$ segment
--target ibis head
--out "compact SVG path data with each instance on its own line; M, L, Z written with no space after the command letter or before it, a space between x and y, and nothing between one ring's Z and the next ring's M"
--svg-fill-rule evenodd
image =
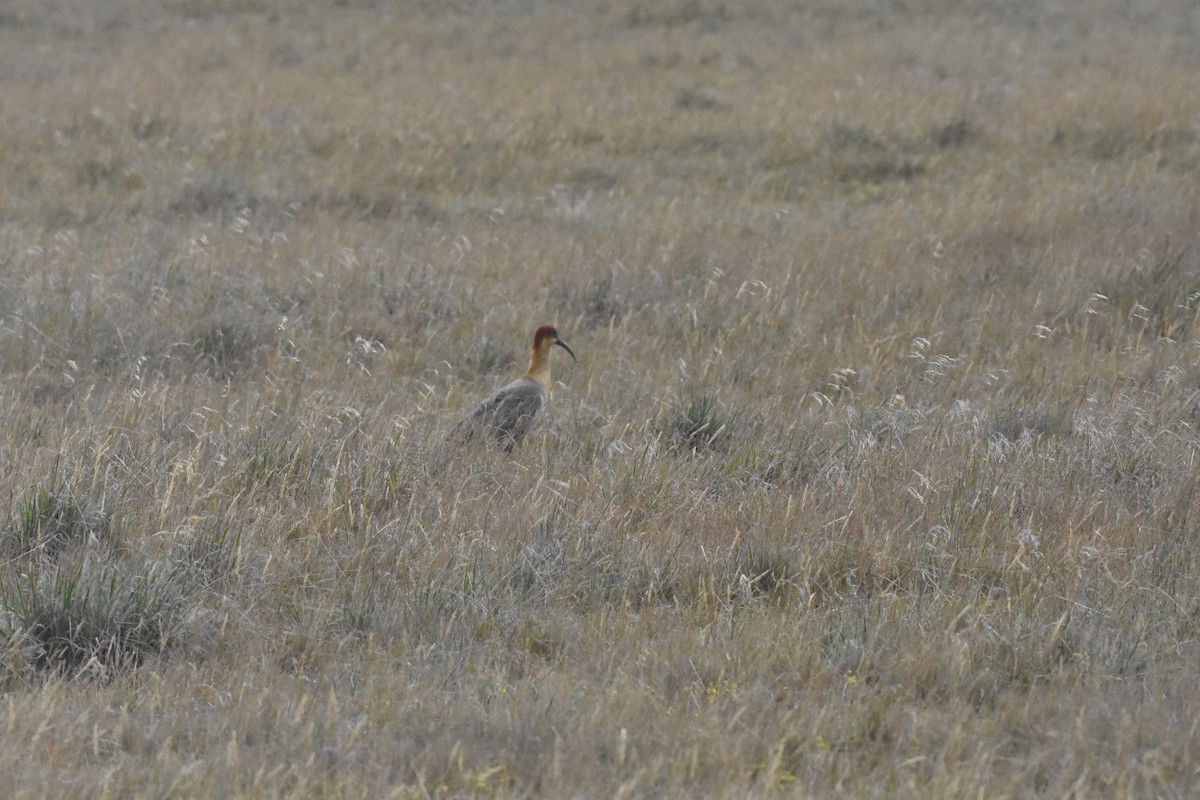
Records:
M567 351L571 356L573 360L577 363L577 358L567 343L559 337L558 333L555 327L551 325L542 325L535 331L533 345L534 352L547 353L550 347L556 345L561 347Z
M531 350L530 360L526 376L535 379L541 383L549 390L552 385L549 358L549 352L552 347L557 345L566 350L577 363L577 358L571 349L564 340L560 338L555 327L551 325L542 325L535 331Z

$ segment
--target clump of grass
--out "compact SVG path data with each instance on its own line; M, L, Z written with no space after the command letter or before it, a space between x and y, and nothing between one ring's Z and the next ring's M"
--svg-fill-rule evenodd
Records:
M203 528L161 556L141 561L132 560L133 544L115 525L112 513L96 508L97 503L68 488L31 489L17 504L13 523L5 534L3 550L8 560L0 566L0 660L11 677L22 679L35 674L64 677L110 677L170 648L181 639L183 622L196 612L193 596L198 588L212 585L235 569L238 536L225 527Z
M1159 255L1139 260L1128 269L1104 284L1097 295L1122 314L1121 320L1113 319L1114 324L1124 324L1130 333L1179 340L1193 337L1200 306L1200 266L1181 249L1167 246Z
M728 409L708 394L692 395L687 401L678 400L660 416L657 428L670 445L679 450L692 453L724 450L731 440L734 426L740 417L738 413Z
M231 524L219 519L214 522L201 525L183 545L179 557L179 563L187 566L188 571L192 579L200 583L215 583L234 573L238 564L238 550L241 540L241 532Z
M193 352L200 361L218 374L227 375L249 364L266 349L272 341L257 328L247 322L231 319L209 321L198 326L193 335L192 342Z
M729 596L750 599L759 599L771 597L782 597L787 588L795 583L795 571L790 555L781 547L752 544L740 548L731 555L729 565L732 578L729 582Z
M991 422L990 429L993 434L1000 435L1011 441L1016 441L1026 434L1036 437L1068 437L1072 434L1074 409L1067 403L1046 404L1031 408L1005 407L996 409Z
M15 667L14 660L40 673L71 677L82 675L106 677L139 664L152 655L164 652L175 640L186 611L185 600L189 584L182 569L137 574L121 563L94 566L86 557L78 567L60 567L43 573L35 570L28 577L11 579L0 586L0 632L5 660L11 669Z
M92 539L100 537L107 527L107 516L104 512L90 509L66 491L36 488L30 490L19 502L15 524L4 538L5 544L3 550L11 556L20 557L38 555L53 559L68 549L83 547Z
M471 344L463 359L466 365L479 375L491 375L508 369L517 365L518 359L512 348L510 338L486 336Z
M300 444L286 437L270 437L262 434L254 443L246 465L246 478L256 483L283 480L295 473L301 467L302 453Z
M829 168L833 179L842 182L875 183L891 180L909 180L924 172L924 165L908 156L899 144L876 136L862 126L833 123L825 127L823 139Z
M625 317L628 311L628 300L615 285L614 274L610 272L601 276L592 278L576 291L572 304L576 307L583 318L585 324L590 330L618 323Z
M754 488L759 488L803 485L838 467L835 450L842 446L814 424L806 423L785 431L776 431L772 437L748 438L733 451L722 469L722 474Z
M970 142L977 132L976 128L970 117L964 115L960 115L947 122L931 126L928 134L931 141L939 148L948 148L960 146Z
M187 183L168 204L168 212L188 217L215 215L230 213L235 209L254 204L256 199L250 189L244 176L229 168L215 168L204 171L203 175Z

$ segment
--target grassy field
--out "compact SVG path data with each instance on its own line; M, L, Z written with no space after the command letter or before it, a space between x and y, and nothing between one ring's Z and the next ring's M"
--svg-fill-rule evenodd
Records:
M0 650L0 771L10 797L1195 797L1200 791L1200 20L1193 2L707 2L303 2L288 0L14 0L0 4ZM481 396L522 371L532 330L553 322L581 360L554 355L556 391L542 428L512 454L447 445L446 433Z

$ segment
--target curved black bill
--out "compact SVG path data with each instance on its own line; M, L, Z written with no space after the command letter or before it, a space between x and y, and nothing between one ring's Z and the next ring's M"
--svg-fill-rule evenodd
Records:
M578 360L574 353L564 340L556 338L555 343L556 345L560 346L568 352L576 363L578 363Z

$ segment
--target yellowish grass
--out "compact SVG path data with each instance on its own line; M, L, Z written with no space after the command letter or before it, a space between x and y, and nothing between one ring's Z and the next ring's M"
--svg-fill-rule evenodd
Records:
M12 3L0 12L0 451L9 510L0 531L0 644L7 704L0 769L13 796L405 796L1193 796L1197 790L1197 454L1200 143L1196 16L1186 2L1157 3L1153 15L1100 2L1038 7L1001 2L877 4L539 3L382 4L137 0L121 3ZM533 324L554 322L581 358L562 365L545 426L513 454L448 449L444 435L482 393L519 373Z

